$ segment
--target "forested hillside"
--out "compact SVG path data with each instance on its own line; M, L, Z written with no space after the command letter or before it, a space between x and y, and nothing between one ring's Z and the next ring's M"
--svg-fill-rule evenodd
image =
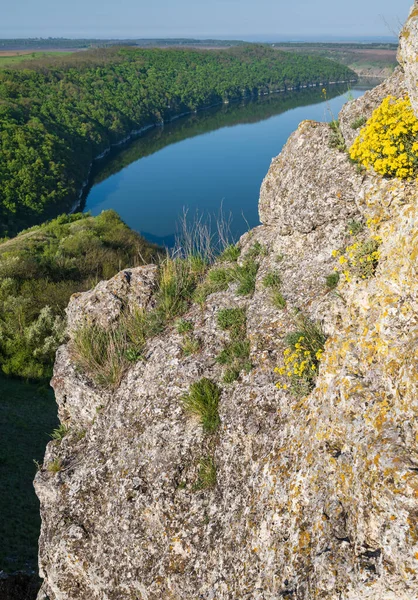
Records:
M355 74L346 67L320 57L305 56L277 51L264 46L243 46L224 51L210 51L113 48L73 54L67 57L22 63L12 68L0 70L0 208L0 235L10 235L30 224L36 223L69 209L76 199L82 184L87 178L93 158L128 135L132 130L160 123L182 112L256 93L264 93L301 85L355 79Z
M102 279L108 279L122 269L154 261L162 250L147 242L124 224L114 211L104 211L97 218L85 214L64 215L42 226L36 226L13 239L0 245L0 371L8 375L32 379L41 379L50 376L56 349L63 339L65 323L64 311L72 294L89 289Z

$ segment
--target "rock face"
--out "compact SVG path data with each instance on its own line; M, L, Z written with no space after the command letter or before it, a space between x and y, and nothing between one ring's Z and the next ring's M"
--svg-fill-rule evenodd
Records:
M238 296L233 284L229 290L210 295L203 309L194 304L187 315L202 346L199 352L187 358L181 351L181 336L171 327L148 343L144 358L131 367L116 392L102 391L74 367L66 345L58 351L53 382L62 418L71 428L61 443L51 442L35 483L41 506L43 524L40 542L40 567L44 583L38 598L54 600L245 600L314 600L415 600L418 596L418 185L358 173L345 154L329 147L329 127L305 121L291 137L281 155L274 160L260 192L261 225L240 240L241 263L257 242L263 246L254 296ZM275 386L274 366L281 365L286 335L295 328L295 308L321 323L328 337L314 392L301 399ZM108 324L117 320L123 303L151 306L155 279L153 266L135 269L134 290L124 274L73 300L69 306L70 334L84 315ZM338 263L331 251L351 244L348 221L368 221L373 232L382 238L379 263L374 277L340 283L336 293L326 288L325 279ZM222 366L215 361L227 334L216 325L220 308L245 307L253 370L231 385L222 384ZM219 409L221 424L215 435L205 435L199 423L185 412L180 398L201 377L208 377L222 387ZM403 90L403 74L399 71L390 82L343 109L340 122L348 143L352 141L351 121L361 115L367 116L386 94ZM287 308L276 309L262 279L271 271L279 271ZM211 454L218 474L216 486L197 490L199 460ZM62 467L56 474L48 470L47 465L58 458ZM359 234L359 241L371 234L366 230Z
M409 17L400 35L400 43L398 51L398 60L404 70L412 105L417 114L418 108L418 67L417 59L418 47L418 2L415 0L414 5L411 10Z

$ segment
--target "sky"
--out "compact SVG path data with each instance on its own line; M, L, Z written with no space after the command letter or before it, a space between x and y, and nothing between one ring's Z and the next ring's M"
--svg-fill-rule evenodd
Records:
M7 3L7 10L1 11L0 38L27 37L82 37L113 38L194 37L199 38L212 37L238 39L255 39L275 41L292 38L297 39L332 36L339 39L378 36L393 36L407 16L413 0L70 0L17 0Z

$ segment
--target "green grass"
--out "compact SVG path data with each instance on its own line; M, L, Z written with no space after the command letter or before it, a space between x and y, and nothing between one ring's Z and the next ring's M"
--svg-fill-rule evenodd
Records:
M365 116L361 116L354 120L351 124L351 128L355 130L359 129L361 127L367 123L367 119Z
M217 481L217 477L216 466L214 460L211 456L207 456L202 458L199 463L199 467L197 480L193 488L195 491L199 491L212 488L216 485Z
M209 271L205 280L198 286L194 295L194 301L203 305L209 295L217 292L224 291L228 289L229 284L234 283L238 284L236 291L237 295L253 295L255 288L256 278L259 266L257 262L252 257L245 260L242 265L236 265L230 268L216 267Z
M159 283L154 296L156 304L152 311L147 312L143 310L127 311L121 315L116 327L112 331L96 325L86 325L79 328L75 333L70 347L74 361L80 370L89 375L96 384L105 388L116 389L130 363L140 359L146 341L162 332L172 319L176 319L177 326L182 330L188 330L187 321L177 319L189 308L197 283L201 276L201 264L194 259L172 259L167 257L159 266ZM186 355L197 350L196 343L190 342L186 346Z
M189 393L183 397L183 404L186 411L193 415L198 417L203 429L205 433L214 433L220 424L220 419L218 411L218 407L221 394L220 388L213 382L207 378L204 378L192 384L189 389Z
M281 291L281 279L280 274L276 271L272 271L265 275L262 281L264 287L270 289L270 295L271 301L274 307L280 309L284 309L286 306L286 300L283 295Z
M217 321L218 325L222 330L226 330L233 331L238 333L242 330L245 330L246 320L246 310L243 308L227 308L219 310L217 317Z
M47 471L48 471L55 474L61 471L62 469L62 461L58 458L53 460L47 465Z
M271 300L274 307L281 310L285 308L286 306L286 300L280 290L273 290L272 294L271 295Z
M184 319L178 319L175 324L176 329L179 334L184 334L193 331L194 327L192 322Z
M264 287L271 288L278 288L281 284L281 278L278 272L274 271L269 273L263 278L263 283Z
M227 246L219 257L219 261L224 262L236 262L240 255L241 251L239 247L231 244L231 245Z
M200 350L201 346L201 344L199 340L193 336L189 335L185 335L183 340L182 347L181 345L182 351L184 356L188 356L192 355L196 353Z
M62 441L62 439L66 436L69 431L69 427L64 424L60 424L57 428L54 429L50 437L54 440L57 441Z
M228 384L236 381L239 377L242 371L248 372L253 368L250 359L250 343L246 336L246 309L238 308L221 309L218 314L217 321L218 325L221 329L230 333L230 341L226 343L216 359L218 363L227 367L223 374L223 382Z
M9 572L27 569L37 569L37 547L40 525L39 504L33 488L33 481L36 471L34 460L42 462L46 445L50 440L49 432L53 431L58 425L57 410L52 390L45 385L42 389L37 385L0 377L0 540L0 569Z
M246 259L253 259L262 256L267 256L268 252L266 247L259 242L257 240L251 247L247 252L245 256Z
M68 52L54 51L49 52L33 52L29 54L23 54L12 56L0 56L0 68L11 65L28 61L37 60L45 58L72 54Z

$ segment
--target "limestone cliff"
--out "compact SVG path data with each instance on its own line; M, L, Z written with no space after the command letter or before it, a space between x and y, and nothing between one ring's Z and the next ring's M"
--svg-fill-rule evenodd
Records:
M43 467L34 482L41 504L40 569L45 581L38 599L63 600L198 600L270 600L287 597L296 600L415 600L418 596L418 185L359 171L331 142L332 131L327 124L303 122L273 163L263 183L259 202L262 225L240 239L241 264L259 242L257 284L253 296L237 295L236 284L209 296L204 306L192 305L187 315L200 342L200 351L187 357L182 350L182 336L171 326L147 343L144 359L132 364L116 391L101 390L75 366L71 357L71 340L58 351L53 382L62 421L70 427L62 442L50 442ZM156 284L156 270L153 266L134 269L73 300L68 310L70 338L83 316L109 324L116 322L123 307L139 305L149 310ZM321 324L328 337L313 392L301 398L276 385L275 367L282 364L286 335L294 329L295 308ZM348 143L352 143L352 121L370 114L387 94L402 95L406 88L414 98L418 36L413 9L408 44L400 58L407 77L399 70L389 81L343 108L340 125ZM238 307L246 309L246 334L250 342L252 370L231 384L222 384L222 366L215 360L227 337L216 322L220 309ZM370 227L356 233L358 241L377 234L382 240L374 276L339 282L337 290L328 290L324 280L338 265L334 250L352 243L348 223L365 221ZM209 437L184 408L181 398L203 376L217 383L222 390L219 405L220 427ZM216 485L197 487L200 458L210 454L216 466ZM286 308L276 308L263 280L271 272L279 272ZM54 461L60 469L47 470Z

